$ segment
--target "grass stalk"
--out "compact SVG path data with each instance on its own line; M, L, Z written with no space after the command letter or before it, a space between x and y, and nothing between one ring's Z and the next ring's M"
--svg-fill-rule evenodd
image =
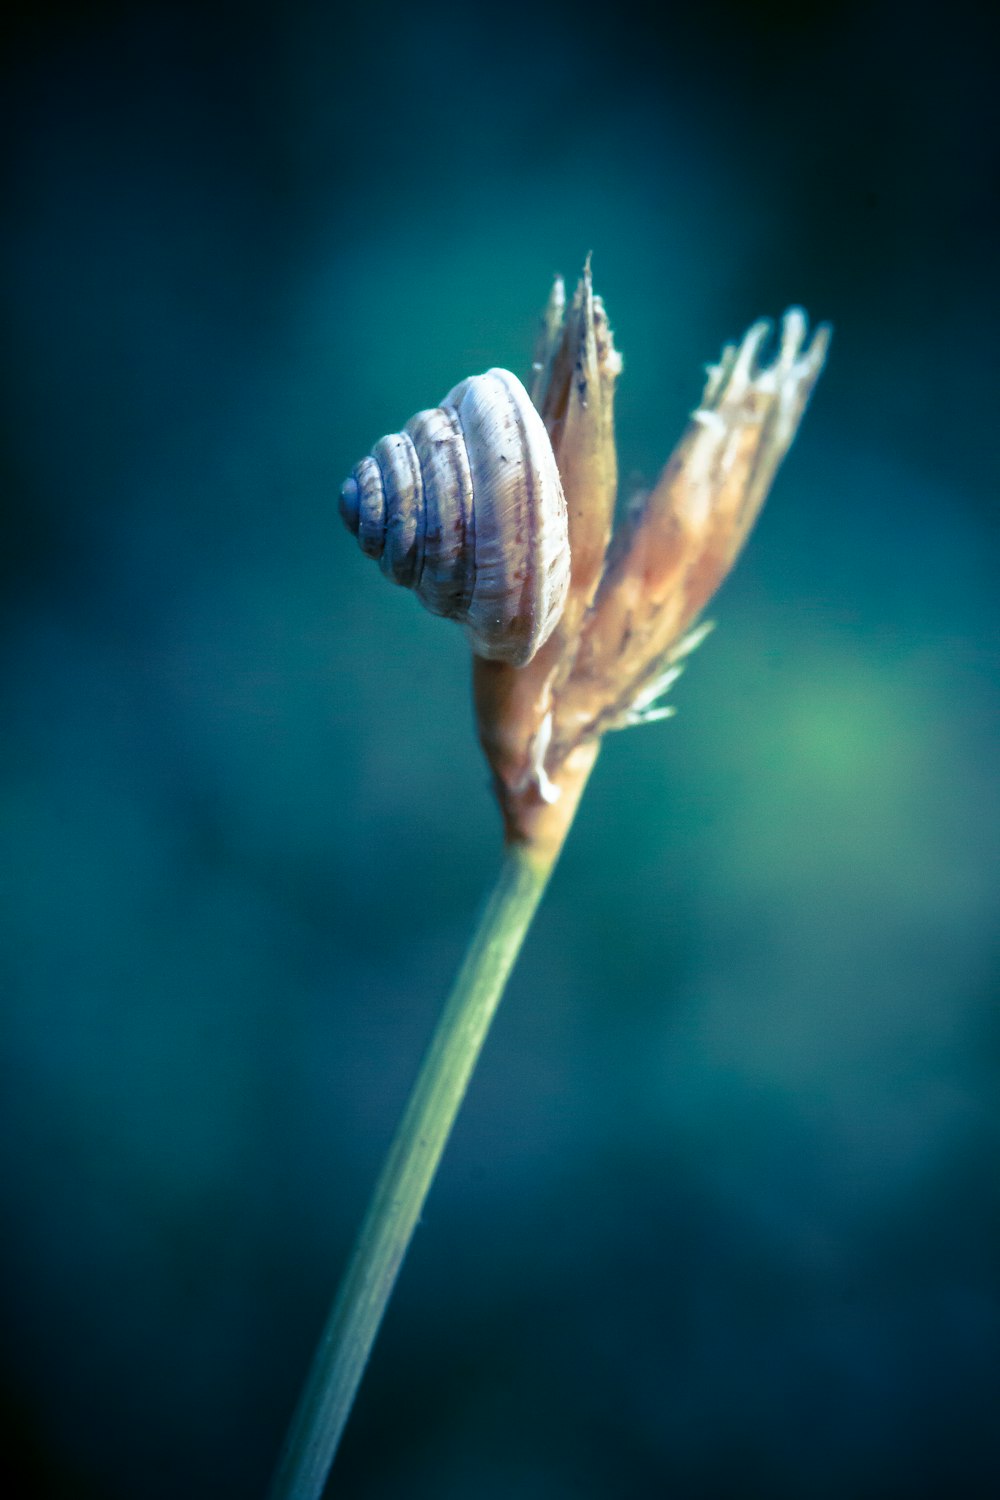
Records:
M434 1035L388 1155L300 1398L270 1493L270 1500L320 1500L333 1459L399 1271L498 1003L557 858L558 844L540 846L513 845L507 849L496 887L488 901Z

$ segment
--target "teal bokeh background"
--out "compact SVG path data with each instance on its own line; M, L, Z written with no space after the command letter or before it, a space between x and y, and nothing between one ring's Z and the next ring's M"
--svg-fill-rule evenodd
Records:
M497 16L451 5L348 16L295 0L285 6L33 8L15 20L6 69L8 227L5 241L2 1003L6 1492L26 1497L239 1497L261 1494L325 1309L435 1015L496 864L498 825L472 729L463 638L377 578L335 519L338 480L373 439L487 364L525 368L552 271L576 272L588 250L624 355L618 443L626 490L653 478L699 394L702 364L757 317L797 302L836 327L830 365L743 560L710 612L720 624L677 689L678 719L609 742L488 1046L403 1276L339 1461L344 1498L935 1497L994 1492L998 1337L996 914L996 136L986 23L960 4L931 32L904 5L704 6L654 22L626 3L605 14L547 3Z

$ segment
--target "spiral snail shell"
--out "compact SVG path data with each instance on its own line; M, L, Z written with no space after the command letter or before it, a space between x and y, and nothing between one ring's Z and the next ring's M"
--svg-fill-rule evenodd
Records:
M458 383L435 408L416 413L401 432L382 437L346 480L340 492L340 513L365 554L377 560L387 578L414 591L428 611L461 621L476 655L520 666L530 660L554 629L562 613L569 583L570 561L565 498L554 454L544 425L521 382L509 371L493 369Z

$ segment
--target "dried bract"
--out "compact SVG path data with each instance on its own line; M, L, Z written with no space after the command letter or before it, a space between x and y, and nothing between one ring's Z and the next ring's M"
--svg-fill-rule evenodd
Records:
M710 368L702 399L658 481L609 542L617 481L612 401L621 364L600 298L593 295L589 264L567 309L562 282L557 279L545 315L532 395L552 442L566 497L571 561L569 593L560 623L538 655L523 668L474 659L474 686L480 738L492 768L509 841L561 843L606 731L663 718L673 711L661 701L710 627L696 620L735 562L792 440L824 362L831 330L821 326L807 344L805 314L793 307L782 320L778 355L771 364L760 364L760 350L772 330L768 321L758 322Z

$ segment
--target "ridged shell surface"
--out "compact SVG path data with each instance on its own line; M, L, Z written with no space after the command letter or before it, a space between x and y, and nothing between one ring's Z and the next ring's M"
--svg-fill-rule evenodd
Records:
M418 413L401 433L385 436L355 469L341 491L341 513L367 555L377 558L389 579L413 589L429 611L461 620L477 655L523 666L550 635L562 612L569 581L569 551L565 500L556 463L544 425L521 382L508 371L494 369L456 385L437 408Z

